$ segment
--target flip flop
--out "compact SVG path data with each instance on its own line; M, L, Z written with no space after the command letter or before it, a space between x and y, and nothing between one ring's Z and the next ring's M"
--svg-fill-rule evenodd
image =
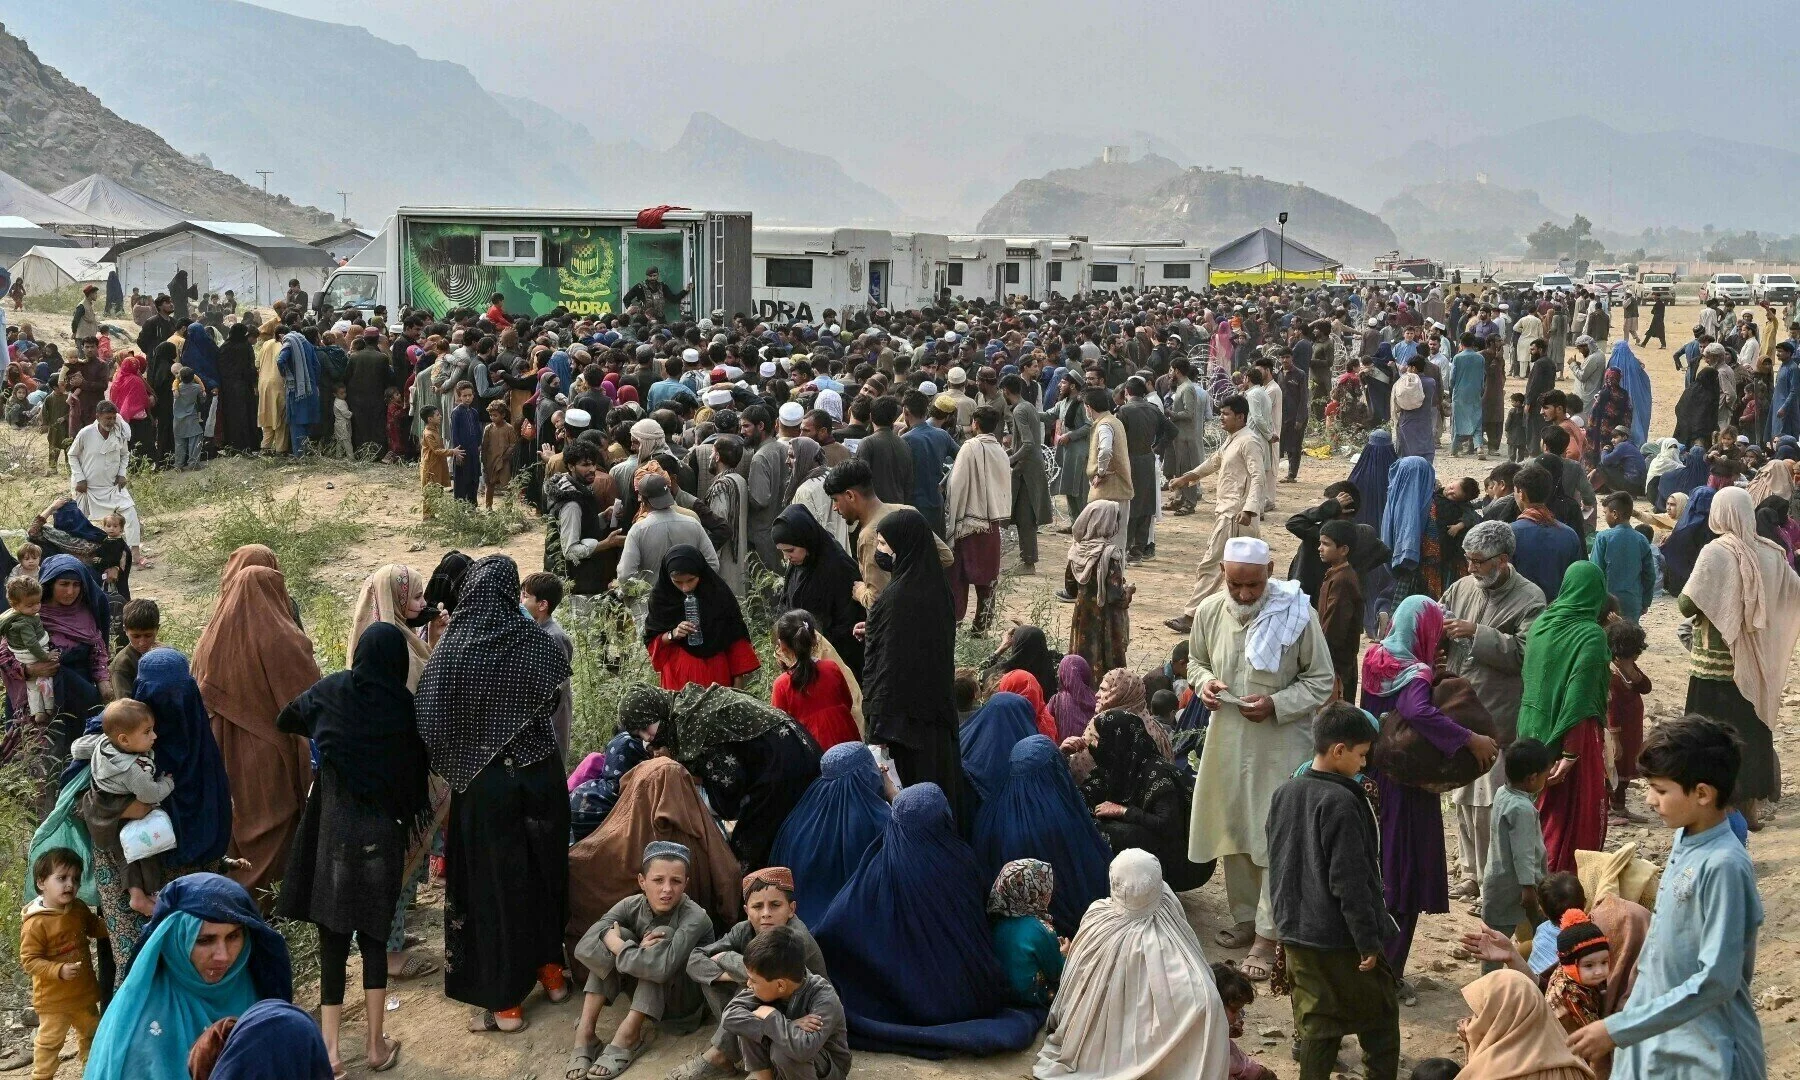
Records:
M413 954L408 954L403 962L402 967L399 972L389 971L389 978L405 981L418 978L436 972L441 968L439 964L424 957Z
M386 1058L381 1064L375 1064L372 1060L367 1063L369 1072L377 1073L389 1071L397 1065L401 1049L401 1042L385 1034L382 1036L384 1046L390 1048Z

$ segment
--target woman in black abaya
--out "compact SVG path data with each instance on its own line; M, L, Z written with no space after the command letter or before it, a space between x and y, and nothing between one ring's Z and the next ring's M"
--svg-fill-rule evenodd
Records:
M868 617L864 607L854 598L853 587L861 579L860 568L804 505L793 503L780 514L772 527L772 536L787 565L780 610L805 610L815 618L822 632L849 670L860 679L864 658L864 642L855 636L854 627Z
M249 328L241 322L230 327L226 341L219 351L218 368L219 385L218 390L216 436L220 452L253 453L260 447L261 435L256 423L257 399L257 373Z
M891 572L891 580L870 609L865 631L864 704L870 742L887 746L903 786L931 782L943 789L960 832L967 836L973 825L974 801L962 769L958 717L954 697L954 613L947 575L939 562L931 528L917 511L905 508L888 514L877 527L876 560Z

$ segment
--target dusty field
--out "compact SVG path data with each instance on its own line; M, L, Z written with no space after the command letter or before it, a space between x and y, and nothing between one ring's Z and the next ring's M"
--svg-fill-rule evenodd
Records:
M579 1007L572 1002L553 1006L535 995L525 1006L532 1027L516 1036L465 1034L462 1007L444 999L437 976L394 986L388 1030L406 1046L395 1077L461 1079L561 1077ZM336 472L313 467L277 472L279 494L297 493L310 516L349 515L367 525L361 539L317 571L317 580L347 603L365 574L382 563L399 560L428 570L443 548L422 538L416 526L416 488L397 470L368 467ZM1450 914L1422 919L1411 965L1422 995L1418 1007L1402 1010L1403 1051L1409 1060L1455 1052L1454 1020L1467 1013L1457 989L1480 973L1476 964L1451 957L1456 936L1479 923L1464 904ZM1751 839L1766 909L1755 991L1774 1003L1800 987L1800 904L1788 890L1800 882L1800 849L1789 813L1778 808L1770 827ZM1191 586L1194 555L1212 525L1209 512L1186 518L1164 518L1158 529L1159 557L1134 569L1133 658L1140 669L1161 661L1178 638L1159 624L1177 613ZM163 561L135 581L136 592L159 599L186 620L205 617L217 585L185 571L169 551L208 529L207 509L200 505L152 521L147 546ZM1664 597L1644 618L1652 645L1642 664L1656 686L1648 702L1651 722L1680 713L1685 692L1686 658L1675 637L1675 604ZM1015 1077L1028 1075L1036 1052L935 1063L875 1054L857 1054L857 1074L872 1077ZM1252 1006L1244 1046L1283 1076L1296 1073L1287 1052L1291 1021L1286 1000L1263 997ZM19 528L18 509L41 504L59 485L42 474L42 438L33 438L24 461L0 483L0 528ZM1800 1005L1782 1003L1762 1012L1771 1076L1794 1077L1800 1070L1800 1042L1793 1027ZM1280 486L1275 522L1321 498L1323 486L1348 474L1348 461L1307 459L1298 484ZM1212 945L1212 933L1226 924L1222 885L1216 882L1183 897L1191 921L1211 959L1241 957ZM1656 399L1652 434L1668 432L1681 383L1665 349L1637 350L1651 374ZM659 1077L704 1046L702 1035L660 1040L632 1070L632 1076ZM1007 611L1023 619L1060 583L1060 575L1048 572L1016 580L1007 597ZM1656 825L1612 831L1609 845L1637 841L1643 854L1659 860L1667 854L1668 834ZM1790 696L1776 733L1777 748L1800 764L1793 709L1800 697ZM513 538L504 548L528 569L536 567L542 544L535 529ZM1439 480L1484 475L1486 464L1439 454ZM361 1021L354 1010L344 1036L348 1064L360 1066ZM1283 530L1266 534L1283 568L1294 550L1294 539ZM1694 309L1687 306L1669 313L1673 340L1684 340ZM425 904L417 915L435 946L441 908ZM1066 640L1068 608L1052 604L1052 638ZM1054 569L1064 541L1046 533L1044 567ZM27 451L27 444L8 428L0 453ZM606 1035L623 1015L617 1005L601 1020ZM342 640L321 640L320 653L342 653ZM67 317L43 315L38 323L67 328ZM302 987L302 997L316 999L316 987ZM78 1075L72 1062L61 1075Z

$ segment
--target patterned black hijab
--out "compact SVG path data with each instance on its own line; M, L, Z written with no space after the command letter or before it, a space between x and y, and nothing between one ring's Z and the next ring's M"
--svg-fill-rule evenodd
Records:
M1145 719L1123 710L1111 710L1094 720L1098 740L1091 752L1096 766L1080 789L1090 808L1109 800L1123 806L1143 809L1167 789L1180 790L1182 782L1174 766L1163 758L1145 727Z

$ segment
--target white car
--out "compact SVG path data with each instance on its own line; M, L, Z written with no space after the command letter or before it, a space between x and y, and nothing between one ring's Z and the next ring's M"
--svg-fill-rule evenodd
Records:
M1617 269L1593 270L1588 276L1587 285L1590 291L1607 297L1609 303L1622 297L1625 284L1623 274Z
M1557 293L1572 293L1576 291L1576 284L1570 275L1559 273L1541 275L1538 279L1534 291L1539 295L1549 295Z
M1792 275L1784 273L1763 273L1754 275L1752 282L1752 297L1757 302L1791 303L1800 297L1800 286Z
M1733 273L1715 273L1702 286L1701 295L1702 301L1715 300L1748 301L1752 299L1751 289L1742 274Z

